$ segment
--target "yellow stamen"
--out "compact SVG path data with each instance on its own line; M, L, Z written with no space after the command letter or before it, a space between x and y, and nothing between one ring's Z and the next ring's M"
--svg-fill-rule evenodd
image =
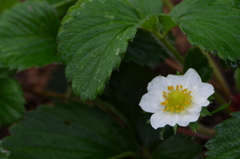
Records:
M191 105L192 101L192 97L191 95L192 91L189 91L186 87L184 90L182 85L177 85L173 86L167 86L168 92L163 91L163 96L165 99L166 100L160 103L160 104L164 106L164 107L163 111L167 111L171 113L179 113L186 109L187 107Z
M179 90L179 85L177 85L176 88L176 90Z

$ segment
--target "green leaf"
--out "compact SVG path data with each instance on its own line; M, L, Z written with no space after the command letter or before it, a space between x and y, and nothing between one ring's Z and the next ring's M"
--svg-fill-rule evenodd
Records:
M124 60L128 61L132 61L137 63L141 65L146 65L151 66L159 63L164 61L166 59L165 58L169 57L168 53L166 51L162 46L160 42L156 41L156 37L149 32L142 30L138 30L138 31L135 37L132 42L130 42L126 53L124 57Z
M34 66L41 66L57 61L58 57L56 54L56 39L57 31L59 27L59 21L55 12L53 8L45 2L27 2L15 5L12 9L1 14L0 19L0 67L7 67L16 69L21 70Z
M172 29L174 27L178 26L176 22L172 19L172 17L166 14L162 15L161 15L159 19L164 30L166 32L170 31L170 29Z
M203 82L205 82L209 80L211 78L213 69L210 66L207 57L202 53L201 49L197 48L194 48L189 50L186 56L184 64L183 72L185 72L190 68L191 68L195 69L200 76Z
M10 152L3 149L2 146L2 141L0 141L0 159L9 159L7 157L9 156Z
M198 123L199 124L198 122L192 122L188 125L194 132L198 132L197 131L199 127Z
M207 159L235 159L239 158L240 150L240 112L236 112L232 113L232 115L234 118L226 120L216 126L215 129L218 132L216 136L208 141L206 145L205 146L210 150L205 154L208 156Z
M0 5L1 3L0 8L0 13L5 10L10 8L17 3L18 3L18 0L0 0Z
M41 1L45 1L49 3L51 5L57 10L59 17L61 17L65 16L68 9L70 7L76 3L78 1L76 0L27 0L30 1L39 1L37 2Z
M152 32L159 31L161 28L160 21L159 23L159 18L156 16L152 16L147 19L145 21L141 26L141 29L146 30L150 32Z
M232 0L236 6L240 9L240 0Z
M103 91L106 82L109 78L113 69L119 68L122 56L126 51L128 43L135 35L137 28L139 28L150 15L160 14L162 7L162 0L150 0L148 1L138 0L85 0L79 2L69 10L69 14L64 19L62 28L59 34L59 50L61 53L62 61L67 64L66 73L67 78L71 81L74 93L80 96L82 100L90 99L90 101Z
M202 107L202 111L201 109L200 115L201 117L210 116L212 115L208 110L206 107Z
M0 121L0 126L3 126L8 125L18 120L23 117L24 111L24 107L23 105L25 101L21 94L23 94L21 89L17 81L10 78L0 78Z
M153 151L152 156L153 159L161 159L159 158L168 159L192 159L197 156L201 149L201 147L200 146L195 144L187 137L177 135L173 135L175 136L170 137L162 142L156 149L156 150Z
M123 129L117 121L100 110L75 102L76 103L58 104L53 107L45 106L41 106L38 110L27 113L24 120L10 128L10 132L11 136L3 139L3 147L6 149L11 151L10 159L17 159L21 158L26 159L78 159L105 159L120 155L132 155L134 150L132 142L125 129Z
M0 68L0 78L10 77L12 76L17 72L14 70L10 70L2 68Z
M27 0L30 1L43 2L47 2L51 5L56 8L66 4L70 2L76 2L76 0Z
M240 23L240 12L232 2L228 0L186 0L174 7L170 14L173 18L179 25L181 29L188 37L189 42L193 45L196 45L210 52L217 53L219 57L223 59L227 59L235 61L240 58L239 49L240 51L240 31L239 27Z

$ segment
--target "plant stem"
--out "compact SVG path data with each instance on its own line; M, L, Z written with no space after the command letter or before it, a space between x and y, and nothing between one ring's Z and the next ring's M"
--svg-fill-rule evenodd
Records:
M209 112L213 115L223 110L228 108L228 106L232 103L230 102L228 103L227 103L223 105L217 109L211 112Z
M201 124L197 125L199 126L199 128L198 132L204 135L206 135L212 137L216 135L216 131L213 129L207 127Z
M208 59L210 65L213 69L213 73L216 78L222 87L223 92L227 99L229 99L231 96L231 94L228 86L225 80L218 67L210 55L206 52L202 50L203 54L205 54Z
M165 37L159 32L153 32L153 33L165 46L174 56L182 65L184 63L184 59L183 58L177 50L165 39L167 38L163 38Z
M165 64L177 71L181 73L182 73L182 66L174 61L174 60L167 58L165 60Z
M172 10L174 6L171 1L167 0L164 0L164 4L171 10Z
M70 101L73 96L72 88L71 85L68 85L67 88L65 101L68 102Z

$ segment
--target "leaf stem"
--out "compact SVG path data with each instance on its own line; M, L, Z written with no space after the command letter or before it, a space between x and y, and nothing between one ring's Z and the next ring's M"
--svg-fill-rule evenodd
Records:
M202 50L203 54L205 54L208 59L210 65L213 69L213 73L216 78L222 87L223 92L227 99L229 99L231 97L231 93L229 88L225 80L218 67L210 55L206 52Z
M228 106L232 103L230 102L228 103L227 103L223 105L217 109L211 112L209 112L213 115L227 108L228 108Z
M108 158L109 159L119 159L132 156L136 156L136 153L132 152L124 152L120 154L119 155Z
M174 6L171 1L167 0L163 0L165 5L171 10L172 10Z
M157 32L153 32L153 33L165 46L174 56L182 65L184 63L184 59L183 58L177 50L166 40L165 36L164 36L159 32L155 31Z

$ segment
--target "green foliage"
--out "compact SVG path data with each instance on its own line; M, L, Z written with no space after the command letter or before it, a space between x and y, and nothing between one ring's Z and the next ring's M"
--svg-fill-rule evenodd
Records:
M0 123L0 127L3 126L8 125L18 120L23 117L24 109L24 105L23 107L24 102L24 98L22 96L22 91L17 81L7 77L1 77L0 80Z
M155 131L147 121L150 119L150 114L146 113L143 113L139 105L139 102L143 94L146 93L146 88L149 81L155 76L149 68L145 67L132 63L127 63L123 62L120 67L118 71L114 71L112 75L111 80L104 93L102 97L103 100L111 102L114 106L120 113L124 115L130 126L136 134L137 139L141 145L151 148L159 144L159 136L160 130ZM170 132L171 133L166 135L174 134ZM166 129L167 134L169 132Z
M41 159L72 159L76 158L87 159L104 159L116 156L128 152L133 151L131 138L127 136L126 131L112 118L105 113L97 109L78 103L70 103L68 104L58 104L54 107L44 106L40 107L37 111L33 111L26 114L25 120L13 126L10 130L12 136L3 139L3 147L6 149L11 151L10 159L28 158Z
M0 141L0 159L9 159L6 157L8 157L10 153L2 148L2 141Z
M192 68L196 70L200 76L203 82L205 82L209 80L211 78L212 72L213 71L208 62L208 60L206 56L202 53L201 49L197 48L192 48L194 49L190 49L187 54L185 59L183 71L185 72L190 68Z
M76 0L27 0L30 1L36 1L41 2L39 1L45 2L43 1L47 2L54 7L56 7L56 8L61 6L70 2L76 2Z
M44 106L40 107L38 110L27 113L26 118L18 124L14 125L10 130L11 136L7 137L3 139L3 148L12 152L8 159L17 159L21 158L25 159L30 158L40 159L44 158L53 159L71 159L75 158L88 159L100 159L113 158L118 159L124 157L137 155L138 144L135 145L136 140L133 140L127 131L121 125L124 123L119 123L111 117L99 109L90 107L79 103L73 102L75 103L62 104L58 104L54 107ZM161 157L166 157L173 158L180 155L180 159L186 159L189 157L196 156L199 151L199 147L192 143L190 139L182 136L174 136L162 141L158 140L158 147L153 151L152 158L157 159Z
M0 0L0 5L1 3L0 8L0 13L5 10L10 8L19 1L17 0Z
M176 22L172 19L172 17L167 14L162 14L164 15L161 15L159 19L163 28L164 31L167 32L171 30L173 28L177 26L178 26Z
M208 157L206 158L209 159L234 159L239 158L240 150L239 146L240 144L240 112L236 112L232 113L232 115L234 118L226 120L216 126L215 129L218 133L217 134L214 138L209 140L205 146L210 150L206 153Z
M202 111L201 109L200 115L201 117L210 116L212 115L208 110L206 107L202 107Z
M225 60L228 59L235 61L240 58L239 49L240 51L240 37L240 31L239 27L240 23L240 12L233 3L227 0L185 0L177 6L173 8L170 14L173 18L180 26L181 30L186 34L187 34L189 42L194 45L200 46L201 48L210 52L216 53L217 51L218 56Z
M57 10L58 14L60 17L65 16L66 12L67 12L68 8L75 4L77 1L78 0L27 0L30 1L36 1L40 2L38 1L43 1L47 2Z
M161 158L166 159L192 159L200 152L201 148L200 146L193 143L189 138L181 136L176 136L178 135L174 136L173 136L167 139L157 147L156 150L154 150L152 155L153 159L159 159Z
M199 146L193 144L191 140L188 138L181 136L169 137L173 135L173 131L172 127L166 127L163 136L160 136L161 129L155 130L151 126L148 121L152 114L142 112L139 105L138 105L142 95L146 93L146 89L148 82L155 76L148 67L144 67L131 63L122 63L121 67L120 67L118 73L116 70L112 75L110 84L108 85L104 94L102 98L111 101L116 109L123 114L130 125L130 127L134 132L140 147L145 147L149 150L146 150L154 153L151 155L153 159L166 158L173 158L174 155L179 155L183 158L189 159L186 157L197 155L199 151ZM181 146L182 142L186 142L187 148ZM181 151L185 151L187 153L180 155ZM168 147L169 149L167 153L164 152ZM170 150L172 148L171 154L167 154ZM176 143L171 141L171 140L176 141ZM188 151L191 152L189 155ZM160 140L163 138L165 140Z
M126 53L124 57L124 60L129 61L133 61L141 65L146 65L151 66L164 61L166 57L168 57L169 56L165 49L162 46L160 42L156 41L156 37L149 32L142 30L138 30L138 31L135 37L132 42L130 42Z
M232 0L237 7L240 8L240 0Z
M10 77L11 76L15 74L17 72L14 70L10 70L2 68L0 68L0 78Z
M59 50L61 53L62 61L67 64L66 73L67 78L72 81L73 90L76 95L80 95L81 99L85 100L88 99L94 99L97 95L103 91L106 82L109 78L113 69L117 69L121 61L122 56L126 51L128 43L135 35L137 28L139 28L150 15L160 14L162 7L162 1L158 0L141 1L137 0L91 0L78 1L79 2L69 10L69 14L64 19L62 28L59 34Z
M12 9L1 14L0 19L0 67L6 67L21 70L34 66L41 66L57 61L58 57L56 54L56 39L57 31L59 27L59 20L53 8L45 2L26 2L19 4L15 5Z
M197 131L199 128L199 123L197 122L192 122L187 126L190 127L194 132L198 132Z

